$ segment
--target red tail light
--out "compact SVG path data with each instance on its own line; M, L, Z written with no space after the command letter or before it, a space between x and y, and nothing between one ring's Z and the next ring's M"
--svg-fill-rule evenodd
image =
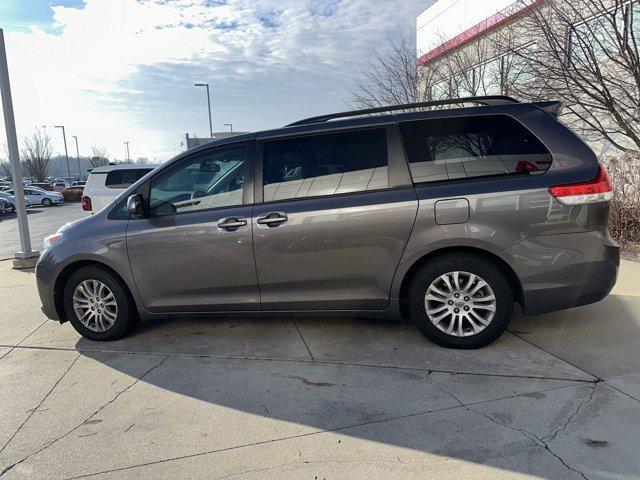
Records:
M90 197L84 196L82 196L81 199L82 207L84 211L91 211L92 209L91 201Z
M565 205L579 205L593 203L606 202L611 200L613 196L613 189L607 173L604 167L599 166L598 174L592 181L559 186L553 186L549 188L550 194L556 198L561 203Z

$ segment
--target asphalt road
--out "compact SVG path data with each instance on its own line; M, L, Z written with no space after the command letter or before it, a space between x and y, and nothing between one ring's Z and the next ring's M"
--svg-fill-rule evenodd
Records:
M28 209L28 217L32 249L41 250L43 241L45 237L55 232L58 228L67 223L83 217L88 214L83 211L80 203L69 203L61 206L43 207L33 207ZM4 259L13 258L16 251L20 250L20 244L17 217L15 214L5 214L0 216L0 260Z

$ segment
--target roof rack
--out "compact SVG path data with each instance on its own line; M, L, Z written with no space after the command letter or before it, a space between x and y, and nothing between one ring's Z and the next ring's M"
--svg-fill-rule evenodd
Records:
M518 100L508 96L494 95L496 96L480 96L432 101L410 103L381 107L328 114L304 119L292 123L286 126L294 126L325 122L332 119L343 118L370 114L427 107L449 105L468 103L474 103L482 105L500 105L520 103Z

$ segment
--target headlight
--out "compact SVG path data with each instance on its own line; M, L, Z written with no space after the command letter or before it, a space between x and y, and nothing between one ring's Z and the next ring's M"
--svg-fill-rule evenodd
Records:
M43 249L45 250L49 248L59 241L62 237L64 235L60 232L47 236L44 240L43 245Z

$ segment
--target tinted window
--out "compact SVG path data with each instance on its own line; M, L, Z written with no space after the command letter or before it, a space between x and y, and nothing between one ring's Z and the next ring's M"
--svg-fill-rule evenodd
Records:
M410 165L411 174L415 183L500 175L525 175L542 173L548 169L551 163L551 154L538 139L514 119L504 116L481 116L463 118L430 120L402 123L400 127L403 140Z
M384 129L375 129L318 135L265 142L264 149L264 201L269 201L381 189L388 188L386 133Z
M150 191L150 206L152 215L162 215L201 210L227 206L242 205L244 178L244 170L247 153L247 145L217 149L191 157L152 179Z
M109 188L117 188L122 189L128 187L147 174L151 170L115 170L108 173L107 176L105 185Z

